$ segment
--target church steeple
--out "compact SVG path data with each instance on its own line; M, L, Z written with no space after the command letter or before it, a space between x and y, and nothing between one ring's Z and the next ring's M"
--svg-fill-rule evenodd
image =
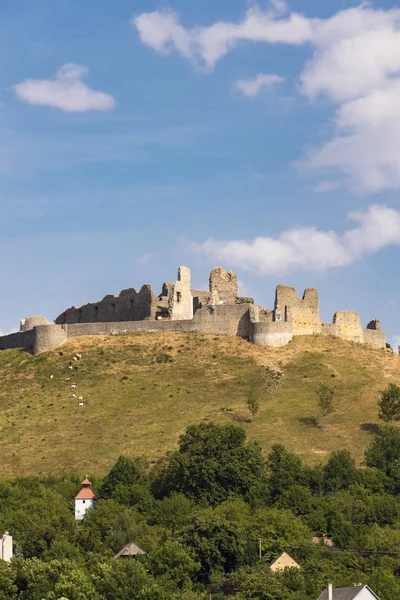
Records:
M95 508L96 500L95 495L91 489L91 483L87 477L81 483L82 488L75 498L75 519L82 520L88 508Z

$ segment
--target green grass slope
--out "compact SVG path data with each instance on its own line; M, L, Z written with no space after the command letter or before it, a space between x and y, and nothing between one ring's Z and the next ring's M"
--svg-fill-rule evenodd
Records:
M245 428L249 439L257 440L267 453L273 443L282 443L312 465L323 460L333 449L348 448L360 463L378 421L376 403L379 391L391 381L400 383L400 357L393 353L322 336L297 338L286 347L278 349L258 348L238 338L192 334L159 333L124 336L92 337L76 339L49 353L34 358L22 350L0 351L0 479L33 474L42 475L76 472L100 475L105 473L119 454L144 455L152 462L177 447L178 438L188 425L206 421L221 423L236 422ZM261 397L261 409L251 423L244 400L252 382L269 373L268 368L283 370L282 385ZM324 432L314 422L319 419L315 391L320 382L335 387L336 412L328 417ZM87 403L81 408L72 393L84 398ZM75 363L72 358L79 351L83 358ZM74 370L67 368L71 360ZM76 382L76 391L70 388Z

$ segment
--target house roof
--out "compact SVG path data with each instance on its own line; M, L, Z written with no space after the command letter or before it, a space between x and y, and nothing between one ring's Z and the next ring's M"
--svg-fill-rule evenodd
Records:
M341 588L333 588L333 600L355 600L358 596L362 590L367 589L371 595L371 599L376 598L374 599L379 600L378 596L366 585L356 585L351 587ZM318 600L328 600L328 591L326 588L323 593L319 596Z
M300 568L300 566L287 552L283 551L270 565L270 568L274 571L283 570L286 568Z
M122 556L131 556L144 555L147 553L139 547L139 546L132 542L127 544L126 544L119 553L114 556L115 560L116 559Z
M90 486L91 484L91 483L88 478L85 478L81 483L82 486L86 486L86 485Z

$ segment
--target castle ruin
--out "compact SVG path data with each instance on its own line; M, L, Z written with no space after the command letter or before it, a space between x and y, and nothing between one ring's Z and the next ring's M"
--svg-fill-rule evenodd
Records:
M309 335L331 335L353 342L370 344L382 348L386 347L386 335L380 328L380 320L372 320L366 328L362 327L358 313L350 311L336 311L332 323L323 323L319 315L319 305L318 290L307 287L301 300L294 288L282 285L277 286L274 305L271 310L255 304L252 298L239 297L236 273L220 268L213 269L210 274L208 291L195 290L191 288L191 276L189 268L181 266L175 283L164 283L160 295L156 295L148 283L138 291L134 288L123 290L118 296L108 295L98 302L89 303L80 307L73 306L64 311L51 323L43 317L32 317L21 321L19 332L0 337L0 350L21 347L38 354L54 349L69 339L79 336L163 331L180 332L193 332L239 336L259 346L280 347L290 342L294 336Z

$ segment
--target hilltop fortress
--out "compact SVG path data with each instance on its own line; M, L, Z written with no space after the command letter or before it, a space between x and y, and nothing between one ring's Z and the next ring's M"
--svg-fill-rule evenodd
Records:
M0 350L21 347L38 354L54 349L69 339L79 336L163 331L180 332L193 332L239 336L259 346L279 347L289 343L294 336L323 334L336 336L353 342L371 344L384 349L387 336L380 329L380 320L373 320L363 329L358 313L350 311L336 311L332 323L322 323L319 314L318 290L307 287L301 300L294 288L281 285L277 286L274 306L272 310L256 305L252 298L238 297L238 282L234 272L218 268L211 270L208 292L191 289L190 269L182 266L178 270L176 283L164 283L160 295L156 295L148 283L138 291L133 288L123 290L118 296L107 295L101 301L67 309L58 316L52 324L42 317L32 317L21 321L20 332L0 337Z

